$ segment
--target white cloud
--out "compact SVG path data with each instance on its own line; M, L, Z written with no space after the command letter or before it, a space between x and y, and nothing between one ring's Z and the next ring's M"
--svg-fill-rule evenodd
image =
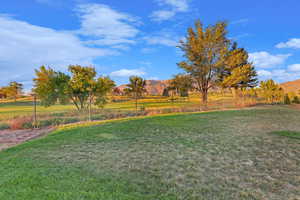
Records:
M142 76L146 74L142 69L120 69L122 70L115 71L110 73L110 76L115 77L123 77L138 76Z
M91 36L95 38L93 41L87 41L91 44L100 45L106 45L127 44L131 44L135 43L134 39L140 31L136 27L139 22L137 19L130 15L123 13L114 10L108 6L101 4L83 4L78 6L76 10L81 21L81 29L77 33L81 35L87 36Z
M142 48L141 51L142 53L147 54L153 53L157 50L156 49L152 48Z
M163 10L157 10L159 11L154 11L151 16L154 21L162 21L170 19L176 15L176 12L175 11Z
M186 12L190 9L189 8L188 0L157 0L160 6L168 6L169 8L170 9L165 9L154 11L150 16L153 21L162 21L170 19L175 16L178 12Z
M172 47L178 45L178 43L172 39L163 37L161 36L155 36L151 37L145 37L146 42L151 45L159 45L170 46Z
M94 59L99 56L113 55L117 52L108 49L92 48L85 46L80 40L80 39L70 32L63 32L52 29L34 25L5 16L0 16L0 61L1 75L18 74L24 81L32 79L33 69L43 65L52 66L56 68L65 69L68 64L80 64L85 65L92 64ZM2 78L0 84L4 84L12 78L12 76L6 76L6 79Z
M258 70L257 72L258 76L265 77L271 77L272 75L273 74L269 71L265 70Z
M300 48L300 38L295 38L291 39L289 41L280 43L275 46L278 48L292 48L296 49Z
M260 80L264 80L271 79L275 80L279 82L283 82L295 80L300 78L300 71L296 71L294 72L284 69L276 69L274 70L258 70L258 76Z
M300 72L300 64L293 64L288 66L288 70L294 72Z
M287 58L291 56L291 54L281 54L273 55L267 52L263 51L262 52L258 52L250 53L249 56L249 61L254 63L255 66L261 68L272 68L279 65L283 64L286 60Z
M177 36L169 32L165 31L164 31L159 32L159 33L144 37L144 40L150 45L160 45L174 47L178 45L179 43L180 37Z

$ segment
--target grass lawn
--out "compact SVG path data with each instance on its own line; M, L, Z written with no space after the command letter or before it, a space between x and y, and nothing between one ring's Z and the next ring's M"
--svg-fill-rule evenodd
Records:
M108 123L96 126L59 130L44 138L29 142L4 151L0 153L0 199L11 200L42 200L46 199L73 200L142 200L162 200L189 199L202 200L213 199L240 200L244 199L291 200L300 199L300 140L275 134L274 131L285 131L300 132L300 112L283 106L271 106L261 109L255 109L192 114L182 114L152 117Z

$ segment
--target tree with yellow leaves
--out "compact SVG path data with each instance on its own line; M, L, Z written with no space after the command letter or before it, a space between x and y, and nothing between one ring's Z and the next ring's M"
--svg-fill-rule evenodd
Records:
M200 21L196 21L195 28L192 27L188 29L188 33L185 40L180 41L179 48L184 52L184 56L186 60L178 64L180 68L184 69L191 77L195 83L195 89L201 93L202 97L202 101L206 106L208 98L208 91L216 84L219 77L220 69L224 64L224 63L230 42L226 37L227 33L226 26L228 25L224 22L220 22L214 25L204 28Z

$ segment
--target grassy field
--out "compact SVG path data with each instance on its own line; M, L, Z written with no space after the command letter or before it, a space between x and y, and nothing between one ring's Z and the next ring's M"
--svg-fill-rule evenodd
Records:
M193 105L200 105L200 99L199 95L193 95L189 98L177 98L173 103L168 97L152 96L146 97L140 100L139 101L139 107L144 107L148 109L165 108L179 107ZM33 107L33 101L29 98L23 98L25 99L20 99L16 102L12 101L13 100L7 101L0 101L0 120L3 120L11 118L22 115L23 116L32 115ZM68 105L56 105L49 107L45 107L38 105L37 110L38 114L57 113L63 113L72 111L76 111L75 105L70 104ZM105 109L124 110L135 110L135 102L125 97L124 100L119 102L111 102L105 105ZM229 95L222 97L215 95L210 95L210 102L214 102L223 101L227 103L232 101L232 97L229 93ZM97 109L96 107L93 109Z
M152 117L108 123L97 126L58 130L47 137L26 143L4 151L0 153L0 199L11 200L57 200L93 200L138 200L142 199L157 200L193 199L198 200L204 199L229 200L259 200L263 199L272 200L293 200L300 199L300 142L299 138L300 126L300 112L284 106L267 106L267 107L235 111L229 111L193 114L182 114Z
M10 126L10 124L25 124L32 123L33 109L33 102L29 97L24 99L20 99L15 102L11 100L5 101L4 100L0 101L0 129ZM71 104L67 105L57 105L59 104L49 107L37 106L38 119L41 126L48 125L64 124L69 122L88 121L88 113L80 113L76 111L75 106ZM178 98L174 101L167 97L149 96L139 100L139 111L141 115L145 115L145 112L150 112L160 110L170 110L166 112L171 112L172 109L197 108L198 110L202 106L199 95L194 94L189 98ZM122 117L131 116L136 114L135 107L135 102L126 97L113 97L119 101L112 101L103 108L94 107L92 116L93 120L98 120ZM210 109L220 109L224 107L234 107L234 103L231 94L224 95L226 96L214 95L210 95L210 101L209 105Z

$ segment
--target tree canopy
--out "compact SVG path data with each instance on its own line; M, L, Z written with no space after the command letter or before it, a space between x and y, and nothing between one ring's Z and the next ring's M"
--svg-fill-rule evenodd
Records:
M178 63L179 67L183 69L190 75L194 82L195 88L197 90L202 94L202 102L207 105L208 90L215 86L230 87L238 88L239 87L253 87L257 84L256 73L253 64L248 62L248 54L244 49L240 48L234 43L230 49L232 42L227 37L227 24L224 22L217 23L204 28L200 21L196 21L195 26L188 29L188 32L185 40L181 40L179 47L184 53L185 61Z
M78 65L69 65L70 76L61 72L57 72L50 68L43 66L38 70L36 70L36 77L34 80L35 86L34 91L38 97L41 101L42 105L46 106L50 106L58 102L63 104L71 102L75 105L78 110L83 110L88 108L92 104L99 106L103 106L107 101L107 95L112 89L115 85L113 81L108 77L101 76L96 78L97 73L93 67L85 67Z
M170 90L174 90L182 97L187 97L190 90L191 91L193 87L193 82L190 76L191 75L182 74L178 74L174 76L172 80L171 78L170 84L168 88Z
M136 109L137 111L137 107L138 99L142 97L144 93L148 92L147 91L145 87L146 85L146 80L143 79L143 78L136 76L131 76L129 79L129 81L130 83L126 85L126 88L124 90L125 93L131 95L135 100Z

